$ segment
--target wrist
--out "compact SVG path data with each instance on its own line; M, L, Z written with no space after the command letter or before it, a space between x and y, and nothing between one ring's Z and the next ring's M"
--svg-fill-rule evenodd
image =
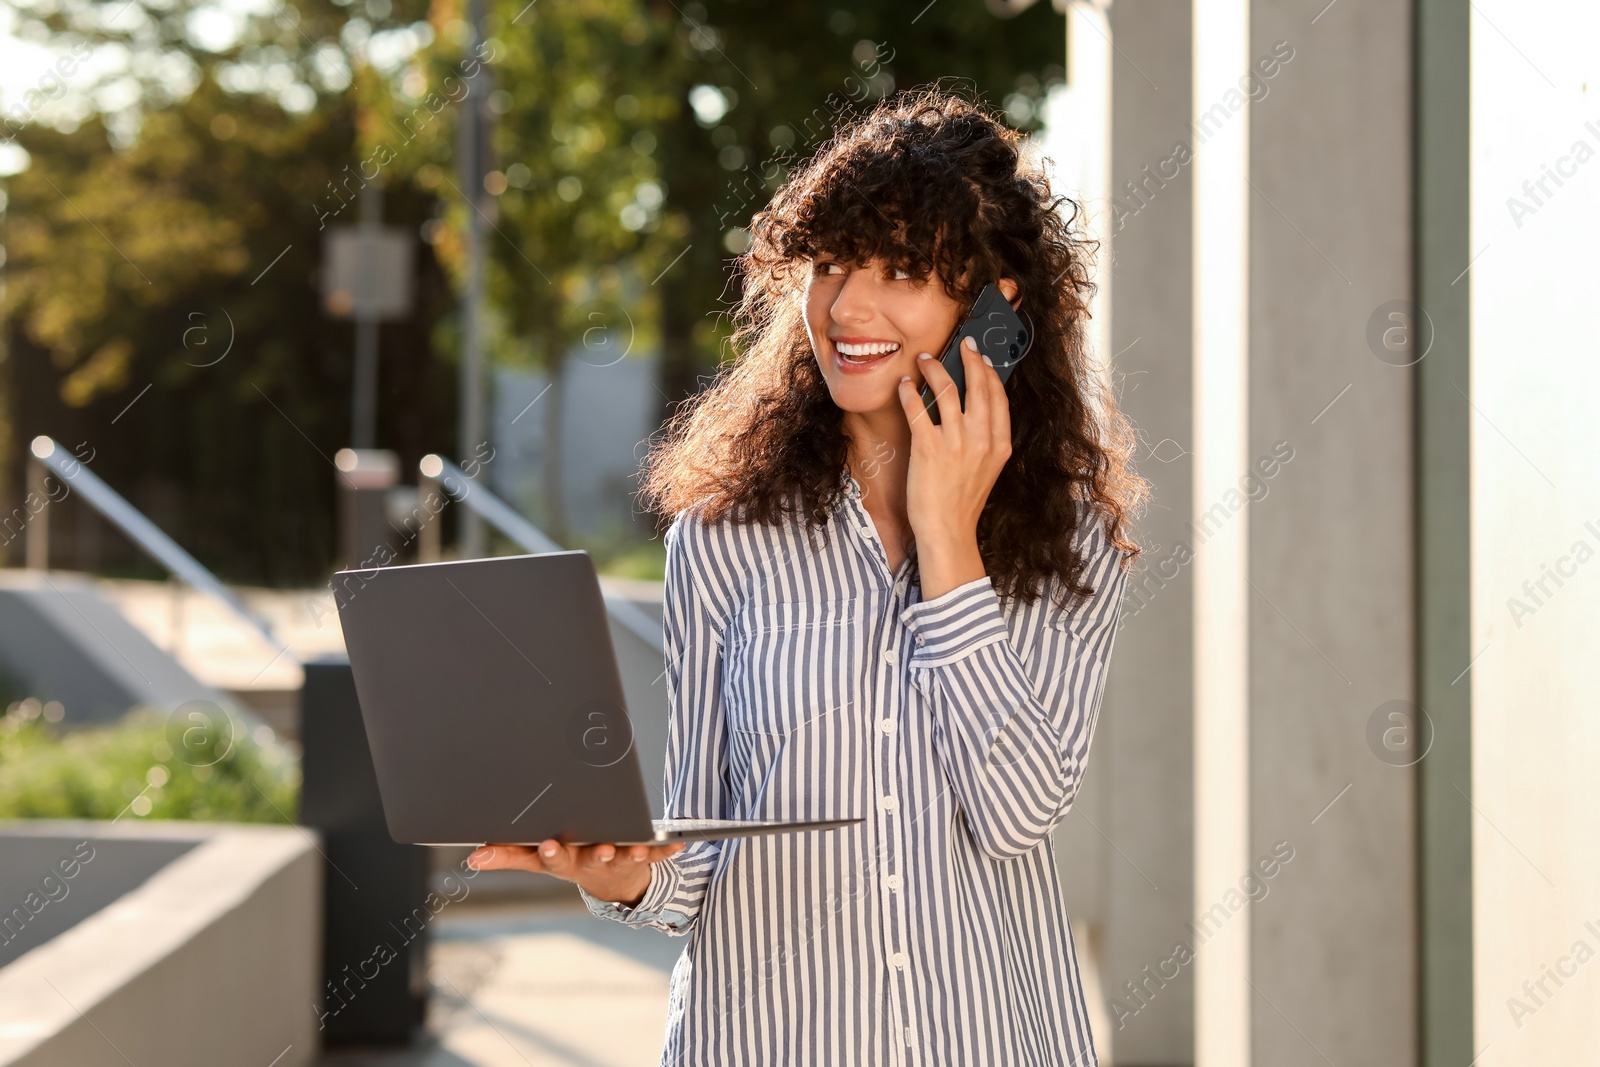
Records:
M921 554L932 551L949 553L958 552L968 547L977 548L977 520L968 523L948 516L942 516L934 521L920 523L913 521L911 526Z
M923 601L932 600L960 586L983 577L987 573L974 535L962 542L946 541L927 546L918 540L918 565Z
M621 907L630 909L638 906L648 891L652 880L651 869L654 864L639 864L640 869L637 874L621 879L615 877L608 879L606 884L592 888L585 886L590 895Z

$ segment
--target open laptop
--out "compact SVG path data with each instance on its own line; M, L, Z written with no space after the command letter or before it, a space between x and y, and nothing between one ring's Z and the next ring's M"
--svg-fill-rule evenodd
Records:
M552 837L567 843L655 844L837 828L861 819L784 822L690 819L652 820L598 577L586 551L560 552L336 572L333 586L389 833L399 843L435 845L534 844Z

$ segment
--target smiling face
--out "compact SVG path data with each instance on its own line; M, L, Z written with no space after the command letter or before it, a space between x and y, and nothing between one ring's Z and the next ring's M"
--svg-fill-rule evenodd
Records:
M807 330L813 351L836 406L851 413L903 412L896 390L902 376L909 374L919 389L923 383L916 359L923 350L940 356L963 309L934 274L920 283L878 259L855 266L828 256L819 256L809 263L804 297Z

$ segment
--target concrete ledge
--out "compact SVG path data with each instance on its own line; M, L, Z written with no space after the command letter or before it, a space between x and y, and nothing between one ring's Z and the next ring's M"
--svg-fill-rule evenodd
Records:
M29 836L95 841L193 842L193 847L115 901L0 970L0 1065L38 1067L126 1067L127 1063L185 1067L228 1063L298 1067L311 1063L317 1052L315 1012L320 967L322 863L311 832L303 828L170 822L130 823L43 820L34 822L0 822L0 839Z

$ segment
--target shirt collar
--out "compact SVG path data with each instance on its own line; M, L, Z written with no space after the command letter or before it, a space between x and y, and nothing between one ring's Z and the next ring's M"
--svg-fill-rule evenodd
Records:
M861 488L851 472L847 462L840 470L840 486L849 499L860 500L862 493Z

